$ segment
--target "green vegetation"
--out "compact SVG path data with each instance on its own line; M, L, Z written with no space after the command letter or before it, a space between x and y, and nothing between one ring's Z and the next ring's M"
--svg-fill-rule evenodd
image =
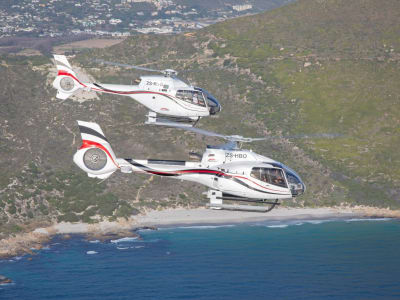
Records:
M345 204L398 208L400 204L400 108L399 104L400 86L400 35L400 2L395 0L381 1L376 0L332 1L300 0L289 5L263 14L230 20L196 32L194 37L176 36L138 35L108 49L95 49L83 52L71 59L72 65L82 65L100 82L116 82L129 84L142 73L136 71L97 65L92 61L93 57L130 64L143 64L155 68L173 68L194 85L206 88L222 102L223 110L217 117L201 120L201 127L226 134L240 134L244 136L278 136L329 133L342 134L334 139L311 138L290 140L279 138L246 146L259 153L283 162L299 172L308 187L305 195L284 204L290 206L313 206ZM76 120L91 120L99 122L120 157L178 159L187 159L189 150L202 152L206 144L216 144L222 141L166 128L154 129L143 124L147 110L130 99L102 94L98 100L81 103L70 101L60 102L54 99L55 91L50 84L56 71L46 57L2 56L0 67L0 129L0 227L3 234L23 230L25 222L80 221L88 222L132 216L145 208L159 209L180 206L203 206L205 201L201 194L206 188L195 184L156 177L151 180L145 175L128 176L116 173L103 183L88 177L72 164L71 157L80 143Z
M399 123L400 109L399 105L400 79L399 62L400 24L396 21L399 15L400 3L393 1L382 3L374 0L362 1L313 1L303 0L270 12L251 17L237 19L215 25L209 30L217 38L207 45L214 53L213 57L234 57L239 68L248 69L270 86L277 88L279 92L267 97L261 97L253 92L250 97L256 112L256 118L264 123L268 129L275 131L279 128L270 124L279 122L280 132L291 135L327 133L339 133L343 136L335 139L322 139L300 140L295 142L307 155L329 169L330 175L321 182L311 174L303 175L311 188L311 198L325 190L321 184L336 187L322 200L325 204L345 202L370 205L399 207L400 159L397 150L400 146ZM305 198L307 204L321 200Z

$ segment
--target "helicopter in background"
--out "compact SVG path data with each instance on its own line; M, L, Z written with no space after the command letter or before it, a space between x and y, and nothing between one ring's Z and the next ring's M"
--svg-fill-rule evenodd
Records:
M171 69L161 70L157 70L136 66L110 62L101 60L95 60L98 62L110 65L132 68L144 71L161 73L161 75L141 76L138 85L131 85L111 84L83 82L78 79L76 74L67 59L65 55L53 55L58 72L52 86L57 90L56 98L64 100L71 96L79 89L124 96L128 96L149 109L147 124L157 124L167 121L179 122L188 126L194 126L201 118L218 114L222 108L218 100L203 88L191 86L177 77L177 72Z
M123 173L142 173L190 181L202 184L208 187L207 197L210 201L209 207L215 209L253 210L266 212L272 210L282 200L300 196L307 189L297 173L283 164L270 158L257 154L250 150L243 150L238 147L238 143L250 142L267 138L247 138L236 135L227 136L196 128L179 125L175 123L170 124L171 127L176 127L202 134L223 138L229 142L218 146L208 146L201 157L201 161L191 161L152 159L140 160L131 158L129 159L117 158L99 125L91 122L77 121L82 139L82 146L78 149L73 158L76 165L88 174L88 176L105 180L118 169ZM222 200L268 204L269 208L252 205L225 205Z

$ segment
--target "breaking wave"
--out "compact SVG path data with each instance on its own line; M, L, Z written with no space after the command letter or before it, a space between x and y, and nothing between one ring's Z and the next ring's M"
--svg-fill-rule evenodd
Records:
M299 220L295 221L291 220L285 221L268 221L255 223L250 226L257 226L271 228L285 228L289 226L300 226L308 224L317 225L330 222L354 222L377 221L386 221L393 220L390 218L358 218L346 219L338 218L335 218L331 219L319 219Z
M279 225L268 225L265 227L272 228L285 228L289 226L289 224L281 224Z
M352 218L354 219L350 219L346 220L346 222L350 222L367 221L389 221L393 219L389 218Z
M114 240L109 241L112 243L130 242L132 242L138 239L138 237L126 237L118 239Z
M222 225L193 225L183 226L171 227L159 228L159 230L163 230L180 229L206 229L225 228L234 227L237 225L231 224L224 224Z

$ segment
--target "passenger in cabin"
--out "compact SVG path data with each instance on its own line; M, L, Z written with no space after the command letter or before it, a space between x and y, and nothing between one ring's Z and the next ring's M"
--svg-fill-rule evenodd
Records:
M272 180L273 184L281 186L284 185L284 181L281 175L281 173L278 169L274 169L276 170L273 170Z
M261 173L260 180L264 182L268 183L268 179L266 170L262 169L261 168Z

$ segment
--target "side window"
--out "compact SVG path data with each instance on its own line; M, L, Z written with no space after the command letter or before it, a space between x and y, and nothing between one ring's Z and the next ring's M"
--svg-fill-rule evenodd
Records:
M286 187L286 183L284 177L283 171L280 169L264 169L266 174L266 176L268 179L268 183L279 186L284 187Z
M204 98L203 93L199 92L200 91L182 90L178 90L176 94L176 97L187 102L197 105L202 106L206 106Z
M287 187L284 177L283 171L280 169L260 168L253 168L251 174L252 177L264 182L274 185L275 185L283 187Z
M251 177L255 178L259 180L261 180L260 172L260 168L253 168L251 173Z

